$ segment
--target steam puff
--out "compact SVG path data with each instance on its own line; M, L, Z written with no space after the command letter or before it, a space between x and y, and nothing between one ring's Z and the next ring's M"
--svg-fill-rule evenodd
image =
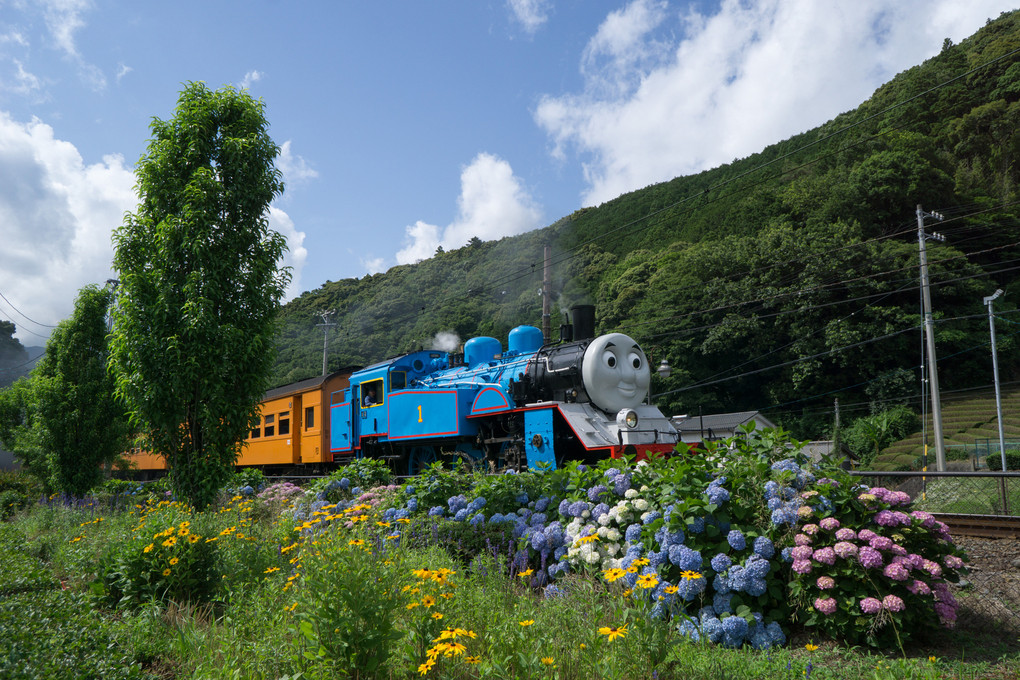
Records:
M434 336L432 349L449 352L457 350L461 343L459 335L453 332L441 332Z

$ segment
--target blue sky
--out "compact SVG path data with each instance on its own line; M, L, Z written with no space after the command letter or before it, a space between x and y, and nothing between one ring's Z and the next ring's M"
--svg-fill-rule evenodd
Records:
M475 235L487 241L545 226L581 207L598 204L631 190L729 162L851 110L891 77L937 53L946 37L960 42L1012 4L995 0L745 0L695 2L572 0L448 0L375 2L234 0L159 2L116 0L0 0L0 318L14 321L24 345L42 344L52 326L70 313L78 287L112 277L110 233L135 206L133 165L145 150L151 118L170 118L183 82L244 87L263 100L287 188L271 209L270 222L288 238L294 280L289 295L317 288L326 281L359 276L429 257L438 246L455 249Z

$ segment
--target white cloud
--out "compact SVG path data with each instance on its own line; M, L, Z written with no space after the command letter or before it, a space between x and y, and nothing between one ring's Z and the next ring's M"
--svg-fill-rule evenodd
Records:
M0 237L3 243L4 265L0 270L0 289L10 301L29 317L40 323L55 324L70 313L77 290L87 283L102 283L113 275L111 232L122 220L124 212L136 204L133 173L120 156L105 156L100 163L86 165L73 144L54 138L52 128L36 119L28 123L17 122L4 112L0 112ZM14 320L19 326L18 336L27 345L39 344L41 339L24 331L46 336L49 330Z
M418 221L406 229L407 245L395 255L398 263L404 264L419 261L433 256L438 245L447 250L462 247L473 237L489 240L522 233L539 227L542 216L541 211L515 176L508 162L492 154L480 153L461 172L461 193L458 199L458 215L455 221L444 228Z
M279 155L276 160L276 165L283 174L285 187L296 186L318 177L318 173L314 168L310 167L302 157L294 154L291 149L291 140L286 140L281 146Z
M543 97L534 118L554 142L553 155L563 157L572 152L581 156L588 186L581 200L584 205L598 204L631 190L729 162L820 124L861 103L892 76L938 52L945 36L959 42L1010 6L1008 0L977 0L963 4L955 0L863 0L853 3L820 3L813 0L723 0L715 15L681 14L654 0L637 0L609 15L587 46L580 67L586 83L582 93Z
M118 63L118 70L116 76L116 81L119 85L124 76L133 71L133 68L122 63Z
M269 224L271 228L280 233L286 238L288 246L288 252L284 254L282 265L291 267L291 280L285 293L285 300L289 300L301 294L301 277L303 268L307 259L308 251L303 245L306 234L296 229L292 220L286 212L274 205L269 208Z
M264 74L256 70L253 70L246 73L240 84L240 89L244 90L249 89L253 83L260 81Z
M86 83L95 90L100 91L106 88L106 78L102 71L96 66L85 61L77 47L74 35L87 24L82 16L93 7L91 0L41 0L41 6L44 21L56 48L77 64L81 76Z
M101 283L116 275L111 266L113 256L112 231L122 223L124 212L136 210L135 174L121 156L105 156L100 163L86 164L74 144L55 138L53 128L37 119L22 124L0 110L0 241L3 245L0 290L17 309L39 324L54 325L71 313L77 290L88 283ZM288 299L300 292L301 271L307 258L303 232L297 231L287 213L273 205L269 213L270 225L286 237L290 248L282 263L293 268L291 283L287 290ZM50 329L26 322L15 315L19 338L26 345L41 344Z
M513 17L523 28L529 34L534 34L548 19L549 4L548 0L507 0L507 4Z
M14 59L13 62L16 67L16 71L14 75L15 85L9 89L20 95L27 96L41 91L41 82L39 78L33 74L25 70L21 60Z
M369 274L376 274L385 271L385 259L380 257L378 258L362 258L360 261L363 268Z

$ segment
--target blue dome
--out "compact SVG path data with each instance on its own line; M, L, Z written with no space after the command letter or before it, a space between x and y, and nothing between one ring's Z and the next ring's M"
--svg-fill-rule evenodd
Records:
M464 346L464 359L469 368L488 363L494 360L502 354L502 347L500 342L494 338L482 336L473 338L467 341Z
M508 353L526 353L535 352L543 346L544 342L544 338L541 330L533 326L525 325L517 327L510 331L508 339Z

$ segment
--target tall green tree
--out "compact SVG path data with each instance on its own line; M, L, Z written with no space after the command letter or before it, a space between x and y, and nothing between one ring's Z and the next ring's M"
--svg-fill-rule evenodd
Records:
M18 339L13 336L17 328L14 323L4 320L0 320L0 387L9 385L22 376L28 373L28 354Z
M108 336L107 313L113 298L112 290L91 285L79 290L72 316L58 325L46 345L46 352L33 373L37 412L42 426L42 447L49 459L50 481L53 487L81 497L102 480L102 464L111 462L125 447L128 429L125 411L114 395L114 380L108 369Z
M115 262L120 278L111 357L119 395L126 400L134 424L148 439L150 448L166 459L171 484L176 493L199 508L207 506L228 478L245 434L257 423L258 408L274 358L275 317L290 273L278 265L286 248L285 237L269 228L268 207L284 187L273 161L280 150L268 135L263 102L229 87L212 92L202 83L191 83L181 92L173 119L152 121L150 143L136 170L140 204L115 233Z
M10 386L0 390L0 447L14 453L21 465L49 486L51 473L50 459L43 445L44 435L42 421L38 414L36 384L34 378L19 378Z

